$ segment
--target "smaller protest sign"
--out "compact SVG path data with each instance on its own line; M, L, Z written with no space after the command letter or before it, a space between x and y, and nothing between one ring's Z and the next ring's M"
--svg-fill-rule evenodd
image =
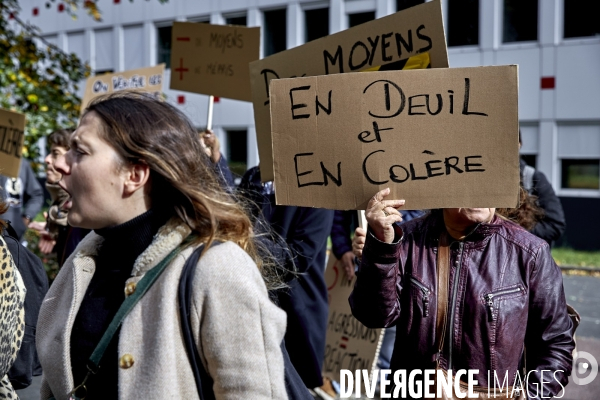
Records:
M19 177L20 164L24 139L25 123L25 115L0 108L0 174L10 177L15 178Z
M259 59L260 43L260 27L250 28L240 26L204 24L185 22L174 22L172 31L171 72L170 88L173 89L246 101L251 101L250 79L248 63Z
M349 304L348 299L353 289L356 277L351 280L348 279L340 262L330 253L325 275L325 281L328 289L329 311L326 339L325 358L323 369L323 375L339 382L341 369L356 370L368 370L372 372L376 365L383 336L384 329L371 329L366 327L353 316Z
M86 88L81 107L82 114L91 100L96 97L118 91L125 90L148 92L160 94L162 91L165 64L160 64L156 66L115 73L110 73L89 77L86 83Z
M391 190L390 199L406 199L404 209L424 209L454 207L516 207L519 189L518 121L518 94L517 65L507 66L379 72L273 80L270 86L273 147L276 196L277 204L338 209L364 209L372 195L388 186Z

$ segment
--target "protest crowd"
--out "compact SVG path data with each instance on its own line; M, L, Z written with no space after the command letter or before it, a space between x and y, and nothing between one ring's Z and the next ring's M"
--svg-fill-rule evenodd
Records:
M380 20L396 32L382 35L377 53L371 36L364 42L339 36L340 46L321 53L317 67L310 66L313 58L304 56L308 78L273 79L266 92L271 104L265 103L266 68L273 78L292 76L292 65L273 65L254 54L241 56L251 75L237 88L244 93L213 93L215 81L195 92L253 101L262 161L239 177L232 173L210 121L200 130L175 106L148 90L118 90L86 97L78 125L47 136L46 186L51 198L43 221L33 219L43 210L43 192L26 158L17 157L16 173L0 177L2 229L0 399L12 399L41 374L41 399L328 399L363 391L368 397L423 398L428 390L441 399L461 398L468 391L487 399L498 378L508 380L497 399L559 398L570 378L575 348L576 312L567 305L560 272L549 249L565 230L565 218L560 203L546 177L517 157L521 140L516 107L507 105L518 96L515 66L448 69L441 19L438 2L431 2L388 17L414 19L424 9L423 22L403 33L394 19ZM49 285L41 260L22 244L27 227L39 237L37 252L55 257L61 270ZM351 130L352 146L329 142L318 130L334 129L323 118L339 117L340 131ZM440 382L461 370L474 372L475 381L456 375L456 384L440 395ZM327 152L338 157L340 149L357 162L348 173L347 164L318 157ZM401 126L424 133L392 142L391 134ZM364 74L341 73L372 68L392 59L395 66ZM482 129L499 139L488 142L473 139ZM358 355L343 351L359 342L369 346ZM490 99L482 82L493 82L498 101ZM340 377L341 370L349 370L357 386ZM290 50L309 55L314 43ZM352 57L363 47L368 54L364 62ZM448 130L447 147L435 134ZM144 79L136 78L136 89L144 86ZM346 290L343 299L331 288ZM219 55L229 42L219 41ZM435 371L428 381L425 371Z

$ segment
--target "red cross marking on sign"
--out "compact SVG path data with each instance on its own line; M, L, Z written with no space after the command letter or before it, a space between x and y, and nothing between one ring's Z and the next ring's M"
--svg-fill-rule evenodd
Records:
M184 79L183 78L183 72L186 72L190 70L188 68L183 68L183 58L180 58L180 67L175 69L175 71L180 73L180 80Z

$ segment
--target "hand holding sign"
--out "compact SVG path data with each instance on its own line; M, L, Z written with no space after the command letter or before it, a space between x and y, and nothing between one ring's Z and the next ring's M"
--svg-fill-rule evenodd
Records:
M400 213L397 209L401 207L405 204L405 200L384 200L390 193L390 189L386 188L376 193L369 202L365 214L366 218L376 238L387 243L392 243L396 233L395 231L394 224L402 221L402 217Z
M201 135L201 144L205 149L207 154L210 158L213 163L218 163L221 157L220 147L220 143L217 137L212 130L206 129Z

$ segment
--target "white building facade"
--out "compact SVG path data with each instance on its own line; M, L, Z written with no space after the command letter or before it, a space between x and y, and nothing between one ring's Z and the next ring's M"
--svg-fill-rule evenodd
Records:
M546 174L563 203L567 217L568 229L562 244L589 249L600 249L600 236L593 227L600 222L600 28L596 0L442 0L451 67L519 64L519 114L523 139L522 151L527 161ZM122 71L170 61L170 27L174 21L190 21L253 26L261 26L261 57L297 46L328 33L332 34L368 20L385 16L423 0L170 0L163 5L157 0L100 0L98 5L102 13L102 22L95 22L81 11L76 21L60 9L58 0L21 0L21 17L38 26L48 41L88 62L94 72ZM247 168L259 164L252 108L250 103L220 98L214 108L213 127L222 144L222 151L231 162L234 172L241 173ZM200 129L206 124L208 96L168 90L165 83L165 91L170 101L182 109ZM165 81L171 79L169 69Z

